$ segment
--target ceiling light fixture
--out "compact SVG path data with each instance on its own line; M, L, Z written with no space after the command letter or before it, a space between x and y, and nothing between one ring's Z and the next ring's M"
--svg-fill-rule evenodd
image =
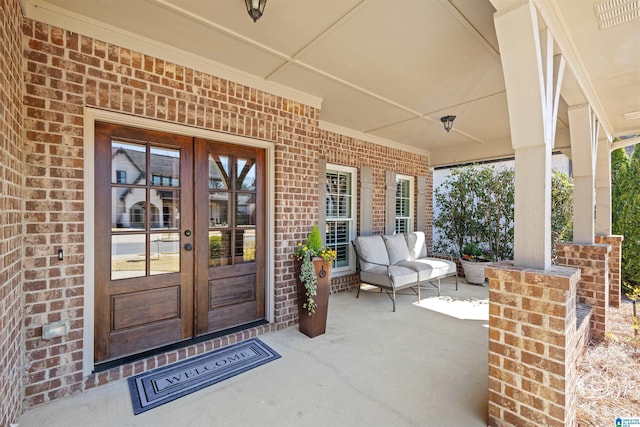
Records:
M247 11L249 15L255 23L263 14L266 3L266 0L245 0Z
M444 116L440 119L444 126L444 128L448 133L452 128L453 122L456 117L457 116L453 116L449 115L448 116Z

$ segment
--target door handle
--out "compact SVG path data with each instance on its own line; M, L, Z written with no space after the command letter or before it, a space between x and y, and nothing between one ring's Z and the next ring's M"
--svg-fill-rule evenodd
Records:
M187 251L191 251L193 248L192 244L188 243L184 245L184 249Z

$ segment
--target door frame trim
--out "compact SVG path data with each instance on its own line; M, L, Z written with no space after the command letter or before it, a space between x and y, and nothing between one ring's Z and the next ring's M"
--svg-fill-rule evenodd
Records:
M265 194L266 215L265 244L266 248L265 261L265 318L270 324L274 319L274 256L275 216L274 212L275 188L275 146L272 142L171 123L114 112L85 107L84 112L84 248L84 315L83 338L83 376L89 376L95 368L94 357L94 342L95 264L94 248L95 244L95 195L93 190L95 183L95 122L98 121L200 138L265 149L265 169L266 173Z

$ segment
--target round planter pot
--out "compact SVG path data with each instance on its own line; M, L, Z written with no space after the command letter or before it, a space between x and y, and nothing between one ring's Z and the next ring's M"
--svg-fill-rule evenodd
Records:
M485 268L490 262L472 262L460 259L465 275L465 279L468 283L480 285L484 284L485 280Z

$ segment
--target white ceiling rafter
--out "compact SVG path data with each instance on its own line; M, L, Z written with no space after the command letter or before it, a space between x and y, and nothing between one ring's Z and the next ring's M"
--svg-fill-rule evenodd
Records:
M560 48L567 63L584 94L599 120L602 128L608 136L613 134L613 129L603 107L596 90L594 88L585 66L578 53L578 49L559 8L556 1L542 0L533 0L536 7L552 34L556 43Z

